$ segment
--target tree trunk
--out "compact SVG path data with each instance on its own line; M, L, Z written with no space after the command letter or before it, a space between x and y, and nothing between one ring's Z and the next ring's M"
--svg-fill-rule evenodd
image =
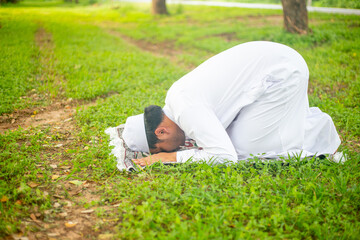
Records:
M284 18L284 26L286 30L292 33L305 34L307 34L308 30L308 15L306 5L306 0L280 0L282 1Z
M153 14L168 14L167 8L166 5L166 0L152 0L152 10Z

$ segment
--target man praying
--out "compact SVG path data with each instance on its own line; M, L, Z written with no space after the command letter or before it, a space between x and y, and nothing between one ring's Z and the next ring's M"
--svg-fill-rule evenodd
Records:
M288 156L312 156L318 154L333 154L340 145L340 140L331 117L317 108L309 108L307 92L309 76L309 72L306 62L299 53L287 46L277 43L261 41L255 41L238 45L212 57L174 83L167 92L164 107L152 106L145 108L144 114L129 117L126 122L122 137L129 148L134 151L151 152L150 156L132 161L141 166L146 166L158 161L167 162L205 161L218 163L233 162L255 156L271 157ZM179 150L187 138L194 139L199 149Z

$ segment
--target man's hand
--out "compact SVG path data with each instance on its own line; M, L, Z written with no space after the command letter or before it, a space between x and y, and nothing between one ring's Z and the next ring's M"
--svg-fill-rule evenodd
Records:
M133 161L134 163L143 167L144 166L148 166L156 162L159 162L160 160L163 162L176 162L176 152L166 153L168 152L162 152L160 153L154 154L149 156L145 158L137 159L133 159Z

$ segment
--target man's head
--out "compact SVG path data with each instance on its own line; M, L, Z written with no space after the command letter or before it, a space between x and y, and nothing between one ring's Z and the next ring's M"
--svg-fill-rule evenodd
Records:
M172 121L164 114L161 107L154 105L152 105L144 109L144 119L146 136L149 148L151 153L166 152L171 152L177 150L180 146L184 144L185 140L185 135L183 131Z

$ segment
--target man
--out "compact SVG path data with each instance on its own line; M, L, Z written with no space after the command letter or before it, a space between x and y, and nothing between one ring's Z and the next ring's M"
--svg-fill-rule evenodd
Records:
M146 158L134 160L134 162L142 166L149 165L157 161L168 162L184 162L188 160L197 161L201 160L222 163L228 161L234 162L240 159L245 159L253 155L259 155L267 157L295 155L308 156L318 154L334 153L340 144L340 140L331 118L317 108L309 108L307 93L309 74L307 66L303 58L294 50L286 46L276 43L259 41L241 44L225 51L209 59L192 71L173 84L167 94L164 107L152 106L146 108L144 114L129 117L126 122L123 137L127 145L134 151L149 151L153 154ZM186 136L194 140L201 149L176 151L184 142Z

